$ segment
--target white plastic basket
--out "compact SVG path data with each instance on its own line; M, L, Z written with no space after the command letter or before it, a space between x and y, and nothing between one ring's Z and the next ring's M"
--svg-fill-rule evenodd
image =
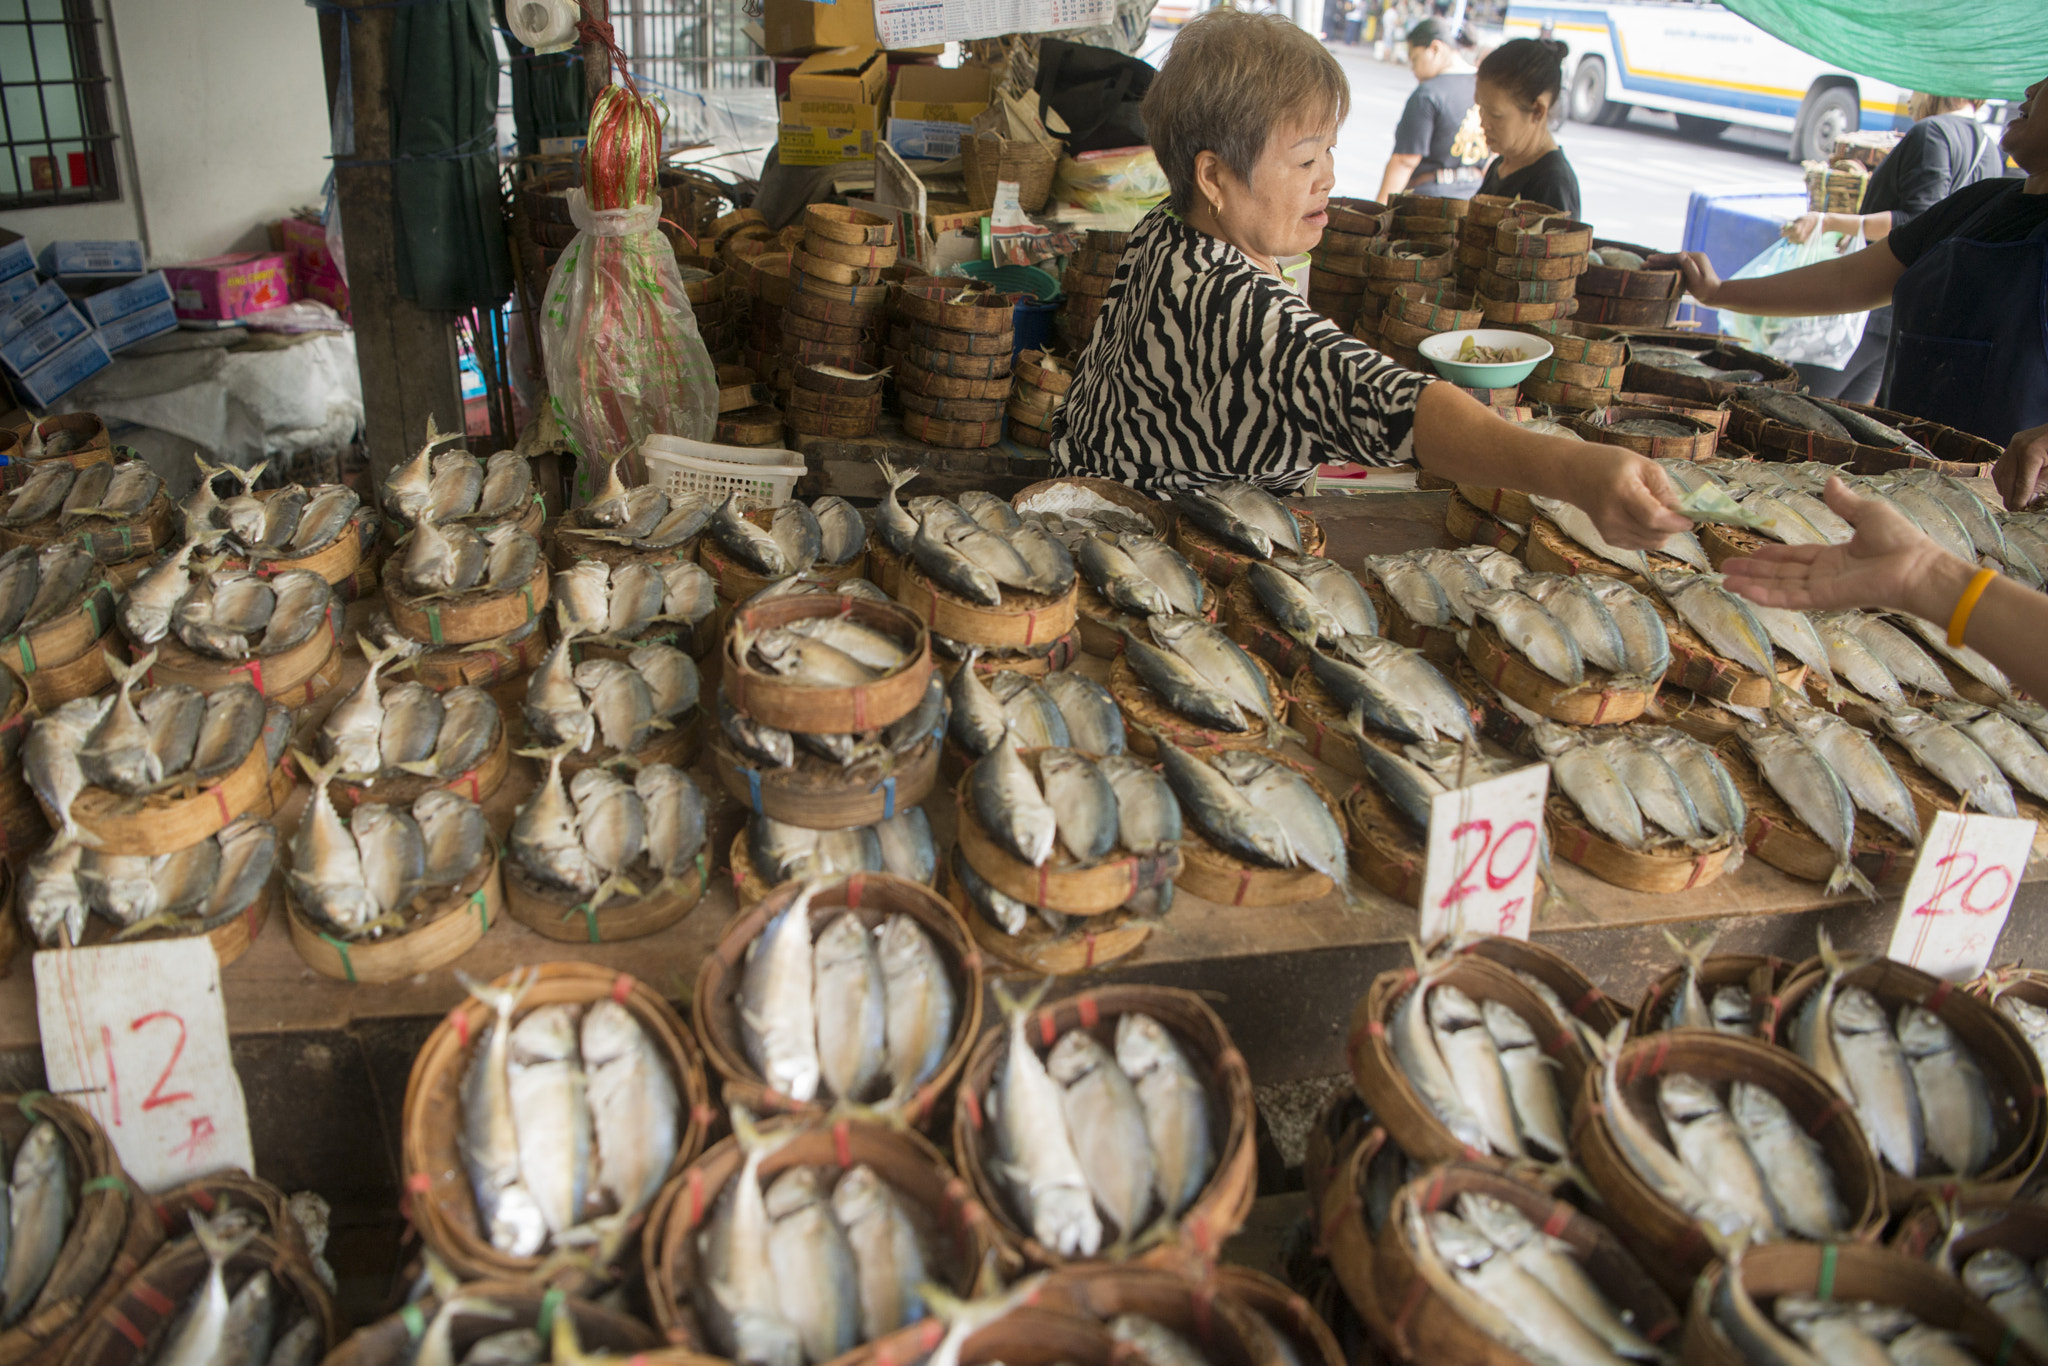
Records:
M745 499L774 507L789 501L806 467L801 456L786 449L734 447L657 434L646 437L639 447L649 482L661 488L673 500L687 493L704 493L718 499L736 491Z

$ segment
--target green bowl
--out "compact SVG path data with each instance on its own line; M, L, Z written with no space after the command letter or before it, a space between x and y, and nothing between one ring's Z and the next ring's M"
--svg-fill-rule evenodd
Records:
M1417 349L1443 377L1462 387L1477 389L1502 389L1514 387L1529 376L1540 363L1552 355L1554 349L1550 343L1532 334L1502 329L1469 329L1435 334L1424 339ZM1485 347L1513 347L1521 352L1520 358L1510 362L1484 364L1457 361L1455 357L1466 337Z

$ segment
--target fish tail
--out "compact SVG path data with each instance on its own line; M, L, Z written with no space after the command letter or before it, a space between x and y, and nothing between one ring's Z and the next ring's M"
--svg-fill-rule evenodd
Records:
M325 787L341 770L343 759L339 756L324 765L294 747L293 757L307 781L316 791Z
M124 663L112 652L105 653L111 673L116 683L125 690L134 681L145 677L157 660L158 650L153 647L133 663Z
M981 1297L970 1300L959 1298L943 1286L928 1282L919 1284L918 1291L933 1315L949 1327L948 1337L966 1336L1033 1300L1047 1278L1048 1273L1041 1272L992 1297Z
M802 1130L796 1126L773 1133L763 1133L753 1113L743 1106L735 1104L728 1111L735 1138L743 1154L764 1160L773 1155L798 1137Z
M551 1360L564 1366L581 1366L594 1360L584 1354L574 1320L574 1314L563 1308L554 1314L551 1335Z
M1704 960L1710 953L1719 935L1719 930L1712 931L1690 947L1667 928L1661 932L1668 945L1677 953L1687 969L1696 977L1700 974Z
M892 492L903 487L920 475L923 470L916 468L908 468L898 472L886 457L878 457L875 462Z
M139 938L157 929L174 928L180 923L180 917L173 912L165 911L147 917L117 932L113 937L115 942L124 942Z
M1047 976L1034 987L1026 991L1020 996L1013 996L1004 982L992 982L991 988L999 1007L1006 1019L1015 1016L1029 1013L1038 1007L1057 980L1057 976Z
M227 1210L222 1210L218 1228L215 1221L196 1211L192 1214L193 1231L211 1263L222 1264L243 1250L256 1235L259 1229L248 1227L236 1232L227 1231L231 1226L227 1219Z
M638 899L642 894L638 886L622 873L611 873L601 880L590 901L592 907L602 906L614 892L628 899Z
M503 986L492 983L480 983L460 969L455 970L457 978L468 994L491 1008L501 1019L509 1021L513 1012L538 978L537 969L521 968L508 975Z
M1847 859L1837 865L1825 889L1831 893L1847 889L1852 889L1862 894L1869 900L1876 901L1875 890L1869 879Z

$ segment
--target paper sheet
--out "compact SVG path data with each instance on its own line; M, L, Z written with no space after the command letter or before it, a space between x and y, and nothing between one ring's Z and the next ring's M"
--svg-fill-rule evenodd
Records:
M1019 33L1047 32L1115 23L1116 0L875 0L876 25L882 47L895 49Z

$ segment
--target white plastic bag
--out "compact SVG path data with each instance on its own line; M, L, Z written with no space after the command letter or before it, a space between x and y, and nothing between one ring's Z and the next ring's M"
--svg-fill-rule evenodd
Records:
M1720 331L1742 339L1748 347L1785 362L1809 364L1830 369L1843 369L1858 348L1867 322L1868 313L1799 317L1764 317L1719 310ZM1745 279L1771 276L1830 259L1865 247L1861 234L1850 237L1832 233L1816 233L1803 245L1781 237L1730 278Z
M592 210L581 188L567 191L568 208L578 231L551 274L540 326L549 387L559 417L588 462L630 453L652 432L710 441L716 429L717 373L687 300L672 248L658 230L660 207L653 202L619 210Z

